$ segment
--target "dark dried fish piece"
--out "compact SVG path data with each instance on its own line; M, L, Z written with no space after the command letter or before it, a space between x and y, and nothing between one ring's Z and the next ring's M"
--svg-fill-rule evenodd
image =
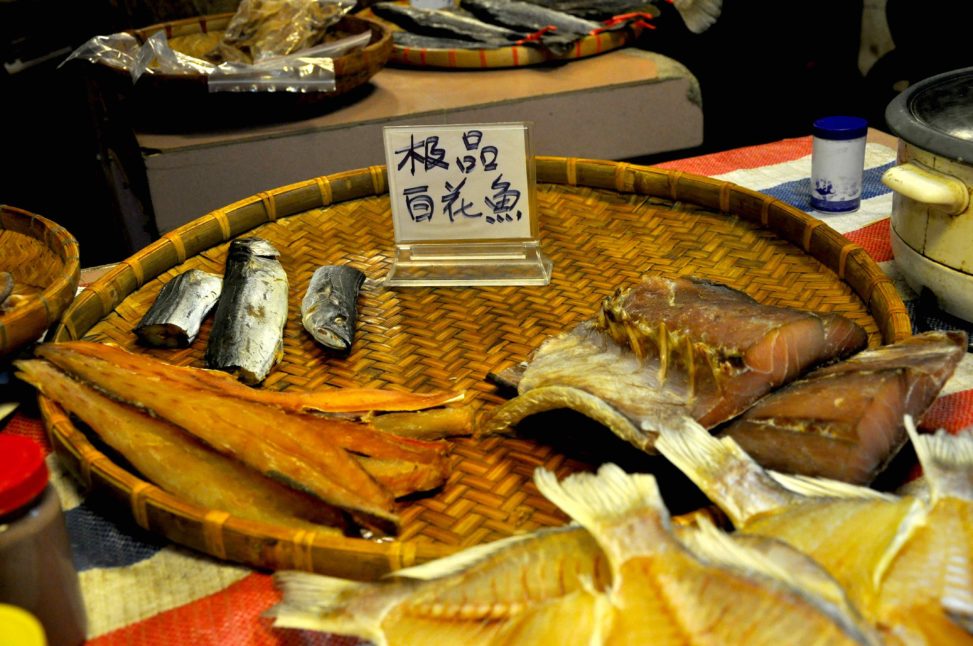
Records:
M724 429L719 435L731 437L762 466L782 472L829 478L857 484L869 484L908 441L903 417L910 415L917 420L933 402L965 354L967 335L963 332L934 331L913 336L897 343L862 352L843 362L821 368L758 401L751 409Z
M357 309L356 304L360 288L365 279L365 274L356 268L345 265L331 265L318 268L313 274L301 305L302 323L306 330L320 343L329 348L341 351L348 351L353 341L357 319Z
M202 322L216 304L222 290L222 279L218 276L196 269L192 269L178 275L163 286L154 302L134 330L141 342L147 345L172 348L189 346L197 336Z
M212 329L207 346L205 359L208 367L229 372L245 383L253 385L262 382L283 356L283 329L287 319L288 303L288 282L286 274L278 259L280 253L268 241L258 238L239 238L230 243L222 293L217 305Z

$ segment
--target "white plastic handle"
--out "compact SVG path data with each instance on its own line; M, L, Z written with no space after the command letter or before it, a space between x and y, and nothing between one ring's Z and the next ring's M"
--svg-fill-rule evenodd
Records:
M905 163L888 169L880 180L890 189L908 198L928 205L951 215L958 215L968 208L970 201L970 190L963 181L953 177L917 164Z

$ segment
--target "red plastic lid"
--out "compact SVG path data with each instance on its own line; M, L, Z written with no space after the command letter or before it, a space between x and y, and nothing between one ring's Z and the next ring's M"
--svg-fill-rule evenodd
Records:
M49 476L45 461L43 448L36 441L26 437L0 434L0 515L5 515L26 505L42 493L49 481Z

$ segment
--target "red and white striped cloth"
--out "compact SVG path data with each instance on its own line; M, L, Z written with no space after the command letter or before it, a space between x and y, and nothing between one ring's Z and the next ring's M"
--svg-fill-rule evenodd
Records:
M268 574L215 560L175 545L142 529L98 501L84 499L73 480L63 472L54 455L47 459L65 511L89 618L89 644L100 646L120 644L214 646L300 644L355 644L357 640L272 628L271 621L262 614L280 598ZM774 196L802 209L809 209L807 180L811 169L811 137L803 137L667 163L661 167L716 177ZM865 248L887 273L897 279L889 239L890 192L878 181L883 171L895 161L895 151L885 145L870 143L867 148L863 201L860 211L846 215L813 214ZM954 431L973 424L973 355L969 354L924 419L924 426ZM896 280L911 311L915 331L930 327L964 327L963 323L926 310L904 283ZM37 418L21 410L2 432L32 436L47 445L42 426Z

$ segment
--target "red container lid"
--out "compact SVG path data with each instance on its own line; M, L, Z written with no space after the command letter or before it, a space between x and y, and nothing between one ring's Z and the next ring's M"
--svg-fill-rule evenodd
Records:
M10 513L28 504L43 492L49 481L49 476L45 461L43 448L36 441L26 437L0 434L0 516Z

